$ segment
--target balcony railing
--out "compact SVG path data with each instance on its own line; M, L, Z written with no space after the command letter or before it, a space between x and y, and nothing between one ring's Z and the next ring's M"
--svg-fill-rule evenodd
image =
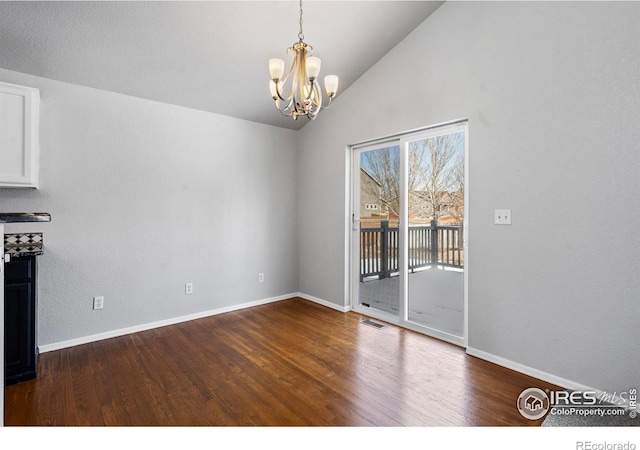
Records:
M434 219L429 226L408 226L408 253L409 271L413 272L436 265L458 268L463 268L464 262L463 242L462 235L463 225L449 226L439 226ZM360 228L360 281L367 279L379 279L397 276L399 272L399 227L389 227L389 221L381 221L379 227L367 228Z

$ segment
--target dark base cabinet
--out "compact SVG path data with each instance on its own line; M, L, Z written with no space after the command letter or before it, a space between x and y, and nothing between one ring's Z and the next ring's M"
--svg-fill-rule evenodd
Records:
M5 263L5 288L4 324L5 386L36 378L37 374L36 319L36 256L13 257L10 262Z

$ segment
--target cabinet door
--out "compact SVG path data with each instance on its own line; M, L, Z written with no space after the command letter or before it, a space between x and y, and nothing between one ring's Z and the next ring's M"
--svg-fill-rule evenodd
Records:
M36 89L4 83L0 83L0 187L19 187L38 188L38 172L39 150L38 140L39 98L39 91Z
M33 297L33 284L28 281L21 283L9 284L5 286L5 378L5 382L9 384L13 382L34 378L36 369L35 350L35 315Z

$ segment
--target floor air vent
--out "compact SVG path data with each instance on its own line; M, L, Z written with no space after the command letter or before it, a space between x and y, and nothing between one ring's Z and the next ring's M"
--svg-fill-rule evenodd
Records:
M379 329L384 328L384 325L373 321L368 319L364 319L366 320L361 320L360 323Z

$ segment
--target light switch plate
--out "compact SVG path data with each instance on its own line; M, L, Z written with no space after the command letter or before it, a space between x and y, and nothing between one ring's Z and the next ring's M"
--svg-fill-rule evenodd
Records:
M93 298L93 309L96 310L103 309L104 307L104 296L97 296Z
M512 210L509 209L505 210L495 210L495 222L493 222L497 225L511 225L511 211Z

